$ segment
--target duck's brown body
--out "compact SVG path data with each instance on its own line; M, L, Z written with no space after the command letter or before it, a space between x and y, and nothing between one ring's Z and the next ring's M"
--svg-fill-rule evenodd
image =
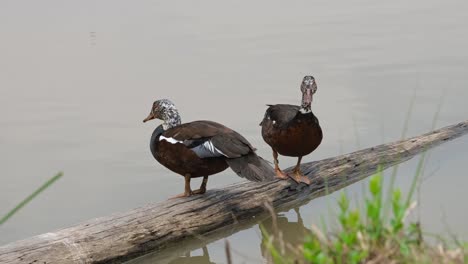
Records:
M165 141L155 143L158 152L154 156L158 162L170 170L183 176L188 174L193 178L207 176L209 176L223 171L229 167L224 158L219 157L207 158L200 158L192 151L182 144L175 144L175 145Z
M280 154L285 156L298 157L304 156L314 151L321 143L323 136L321 128L318 120L312 112L306 113L301 113L299 106L280 104L270 106L267 110L264 118L261 124L262 126L262 135L266 143L269 145Z
M254 149L245 138L236 132L218 123L210 121L195 121L177 126L165 131L159 126L154 132L150 144L151 151L156 160L164 166L172 171L184 176L188 174L192 177L199 177L212 175L223 171L229 167L226 161L228 152L232 158L240 157L254 151ZM215 138L218 148L224 149L230 148L230 151L225 150L226 154L219 157L207 157L201 158L192 150L197 144ZM175 143L171 139L178 141L180 143ZM231 146L226 146L229 144L236 144Z
M255 148L241 135L233 130L215 122L209 121L196 121L177 125L165 130L162 125L158 126L154 131L150 143L150 148L153 155L158 162L175 173L182 175L185 179L185 192L180 196L188 196L194 194L200 194L205 192L208 176L218 173L229 167L240 176L252 181L263 181L273 179L273 170L265 160L255 154ZM203 177L203 181L199 190L192 191L190 187L190 179L196 177ZM150 114L150 118L155 114Z
M269 107L261 124L262 126L262 135L266 143L274 149L280 154L285 156L298 157L304 156L314 151L320 144L323 137L321 128L319 124L318 120L312 112L306 113L304 114L300 112L300 106L280 104L278 105L273 105Z

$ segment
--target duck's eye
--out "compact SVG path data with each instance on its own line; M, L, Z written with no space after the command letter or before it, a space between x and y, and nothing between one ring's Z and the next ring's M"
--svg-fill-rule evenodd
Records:
M156 106L153 108L153 112L155 115L159 113L160 110L158 106Z

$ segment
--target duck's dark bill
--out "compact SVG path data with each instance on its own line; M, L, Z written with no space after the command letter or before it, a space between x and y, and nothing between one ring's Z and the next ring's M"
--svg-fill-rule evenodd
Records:
M148 116L148 117L143 120L143 122L146 122L155 118L154 114L151 112Z

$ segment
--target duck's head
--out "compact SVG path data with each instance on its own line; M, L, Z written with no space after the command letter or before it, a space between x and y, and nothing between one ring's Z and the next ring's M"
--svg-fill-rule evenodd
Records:
M306 111L310 111L311 109L311 105L313 97L313 96L317 90L317 85L313 76L305 76L301 84L302 100L302 109Z
M143 122L146 122L153 119L159 119L164 121L163 126L165 130L176 126L181 124L181 119L177 110L174 104L170 100L166 99L162 99L154 102L150 113L147 118L144 119Z

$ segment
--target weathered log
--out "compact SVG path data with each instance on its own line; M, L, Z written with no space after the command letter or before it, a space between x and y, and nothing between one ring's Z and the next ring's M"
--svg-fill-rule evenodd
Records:
M343 188L374 173L379 164L385 169L407 160L431 148L468 133L468 121L456 124L423 135L392 143L385 144L344 155L319 161L303 164L302 169L314 182L309 186L288 181L277 181L261 183L242 182L219 189L210 190L205 195L169 200L159 203L154 203L123 213L95 219L67 228L11 243L0 247L0 263L116 263L131 259L149 252L161 252L172 247L184 247L183 242L202 237L212 239L219 238L223 235L250 226L267 212L263 204L268 201L276 210L286 210L324 195L327 184L329 192Z

